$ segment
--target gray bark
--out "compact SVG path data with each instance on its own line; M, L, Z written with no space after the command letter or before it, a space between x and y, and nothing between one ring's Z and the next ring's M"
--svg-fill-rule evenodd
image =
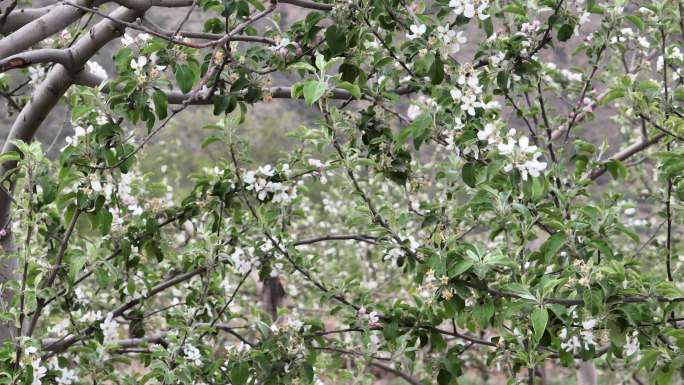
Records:
M60 4L41 17L30 22L12 33L8 36L0 40L0 60L25 50L29 48L37 43L62 30L80 18L84 12L68 5ZM93 0L79 0L78 4L84 6L90 6Z

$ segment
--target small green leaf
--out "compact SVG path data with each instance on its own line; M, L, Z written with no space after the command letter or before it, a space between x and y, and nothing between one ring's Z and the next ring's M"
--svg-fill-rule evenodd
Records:
M178 85L182 92L186 93L191 90L197 78L196 74L189 65L176 65L175 71L175 75Z
M307 105L311 106L315 103L326 93L327 89L327 84L324 82L311 80L304 83L303 89L303 93L305 101Z
M642 19L636 15L630 14L631 15L626 15L625 18L635 25L642 33L644 29L644 23Z
M558 30L557 37L559 41L564 42L570 39L574 31L574 25L568 24L563 24Z
M467 271L473 266L474 262L471 260L463 260L452 266L448 271L449 277L456 277Z
M444 69L444 64L440 56L436 55L434 60L431 65L429 71L429 76L432 84L435 85L442 83L444 79L445 74Z
M295 70L302 70L314 73L316 72L316 68L310 64L305 62L298 62L291 64L288 68L288 69Z
M361 92L359 86L345 81L342 81L337 83L337 87L346 90L350 92L354 98L359 99L361 98Z
M343 51L346 47L346 34L344 28L334 24L327 28L325 34L326 42L332 54L335 54Z
M547 263L557 254L564 244L567 239L567 235L562 232L557 232L546 240L540 249L544 258Z
M469 187L474 188L476 184L477 173L477 169L474 163L469 162L464 165L462 169L462 179Z
M153 93L152 98L154 105L155 111L159 119L163 119L167 117L168 103L168 99L167 94L159 90L157 90Z
M618 160L612 159L605 162L605 166L613 177L615 179L625 178L627 176L628 172L627 168Z
M532 326L534 331L534 336L536 341L539 342L543 335L546 328L549 316L546 308L535 308L531 315Z
M230 371L230 380L233 385L242 385L246 384L249 376L249 366L245 363L238 363L233 366Z
M623 97L625 92L621 89L611 89L600 101L600 105L605 105L612 101Z

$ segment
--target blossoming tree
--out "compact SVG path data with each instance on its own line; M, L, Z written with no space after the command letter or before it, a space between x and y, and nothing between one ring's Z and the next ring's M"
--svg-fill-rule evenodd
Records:
M683 82L684 4L674 0L626 1L353 0L332 2L305 0L64 0L38 9L10 0L0 12L0 93L15 116L1 156L0 241L2 248L0 382L10 384L368 384L380 379L413 384L458 384L475 375L477 382L545 384L551 377L576 377L580 383L676 383L684 371L681 238L684 157ZM216 117L202 145L218 149L222 159L185 177L191 188L176 190L163 175L173 164L160 165L160 173L143 173L139 162L154 141L191 105ZM253 163L243 125L258 104L289 97L317 113L317 121L288 130L297 145L274 164ZM74 130L55 158L34 137L57 104L67 105ZM162 8L176 8L172 31L156 25L152 16ZM92 58L110 42L117 47L111 63L99 63ZM201 30L186 27L192 14L204 20ZM297 17L285 24L277 14L295 9ZM561 49L567 60L554 60Z

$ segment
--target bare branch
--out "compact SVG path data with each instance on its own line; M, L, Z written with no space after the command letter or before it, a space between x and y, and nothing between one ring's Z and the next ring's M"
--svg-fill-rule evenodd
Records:
M220 40L224 35L202 32L182 30L177 34L185 38L193 38L205 40ZM233 36L229 41L236 41L247 42L262 43L271 45L275 45L276 43L273 39L257 36ZM169 37L173 37L173 31L164 29L157 25L147 18L142 18L143 25L156 32L165 35Z
M653 137L653 138L636 143L620 151L611 157L607 161L614 160L622 161L630 157L635 154L640 152L654 144L658 143L666 134L661 132ZM589 175L589 179L594 180L598 178L602 175L607 171L607 167L604 165L599 168L595 170Z

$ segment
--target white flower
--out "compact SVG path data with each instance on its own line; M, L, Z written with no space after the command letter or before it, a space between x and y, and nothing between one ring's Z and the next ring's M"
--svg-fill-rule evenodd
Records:
M152 39L152 36L150 34L146 33L139 33L136 38L140 41L144 43Z
M101 324L100 327L103 333L105 343L113 341L117 335L118 322L113 319L113 313L109 312L105 319Z
M375 324L379 322L379 316L377 312L375 311L371 311L368 315L368 322L371 324Z
M106 71L99 63L95 61L90 60L86 62L86 66L89 72L98 77L101 78L107 79L108 75Z
M426 31L426 25L422 24L420 25L411 25L410 28L411 33L407 34L406 37L410 40L416 39L417 38L423 35Z
M131 63L130 64L131 68L135 70L137 74L138 73L141 72L145 65L147 64L148 60L146 56L139 56L137 60L135 58L131 59Z
M62 368L61 370L61 374L60 376L56 378L56 382L61 385L68 385L72 384L75 380L78 380L78 377L76 375L74 370L67 368Z
M489 140L495 132L496 128L494 124L490 123L487 123L484 128L483 130L478 132L477 136L479 140L484 141Z
M101 192L103 189L100 179L98 174L94 173L90 175L89 179L91 187L95 192Z
M582 322L582 326L584 330L592 329L596 326L597 322L597 320L595 319L589 319L587 320Z
M124 33L124 34L121 38L121 42L123 46L129 46L135 43L135 39L130 35L128 33Z
M540 162L536 159L532 159L527 161L519 168L522 174L523 180L527 180L527 176L528 174L533 177L537 177L541 175L541 172L545 170L547 166L547 162ZM537 152L538 156L541 154Z
M634 354L640 350L640 345L638 339L638 331L634 330L631 335L632 336L628 335L624 347L625 356L630 356Z
M269 50L274 51L279 51L282 49L286 48L291 45L293 45L293 44L289 38L285 37L276 42L276 45L269 47Z
M194 345L187 344L183 346L183 351L186 358L193 363L198 366L202 364L200 350L193 346Z
M421 114L421 110L420 107L414 104L412 104L408 107L407 112L407 117L412 121L416 119Z
M33 371L33 380L32 385L41 385L42 383L41 379L47 374L47 368L41 365L40 359L34 359L31 364ZM35 347L30 347L26 349L28 355L35 353L35 350L33 353L29 353L29 349L31 348L35 349Z
M509 155L513 153L516 144L514 139L509 138L507 142L503 142L498 144L497 148L502 155Z
M29 77L30 79L30 83L35 86L37 84L41 82L44 78L46 74L46 72L45 68L38 66L32 66L28 68Z
M475 8L470 0L452 0L449 2L449 6L454 9L455 15L463 15L468 18L472 18L475 13Z
M581 16L578 22L581 26L582 25L589 21L591 16L589 12L584 12Z
M327 163L328 162L324 163L317 159L312 158L308 160L309 165L317 169L321 184L326 184L327 182L327 178L325 172L325 171L327 167Z

